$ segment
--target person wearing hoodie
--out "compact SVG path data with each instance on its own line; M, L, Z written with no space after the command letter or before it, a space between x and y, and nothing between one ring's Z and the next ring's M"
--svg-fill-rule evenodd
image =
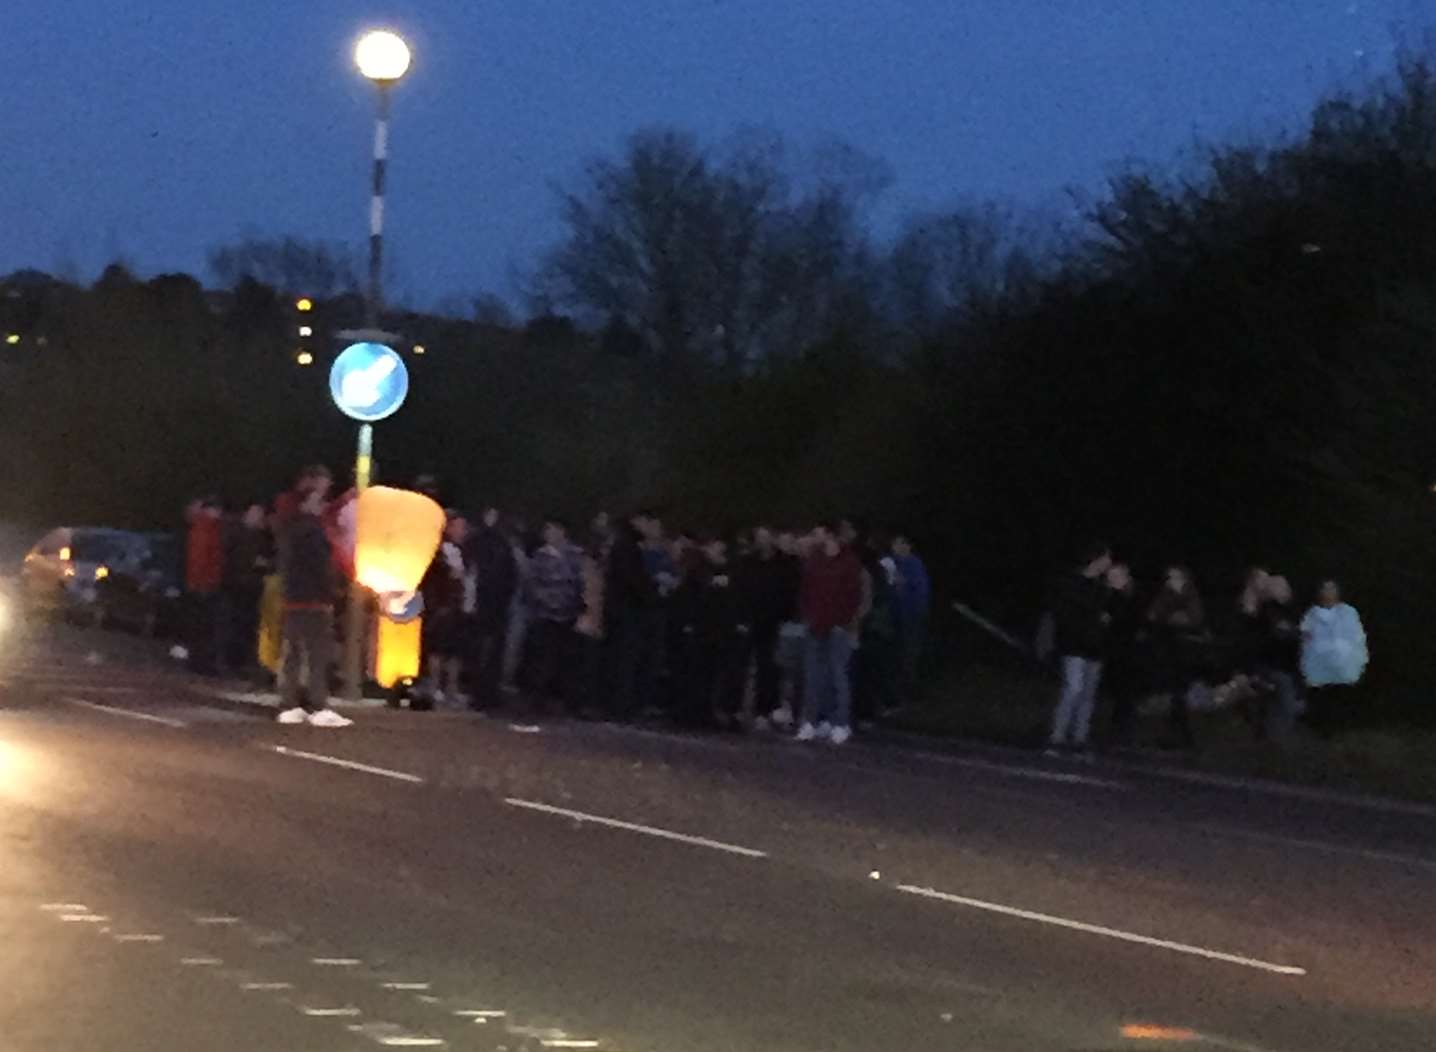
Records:
M283 724L309 723L318 727L345 727L353 722L329 708L329 679L334 647L334 605L336 577L331 544L322 518L325 508L325 492L315 488L300 501L281 538L280 557L284 612L283 702L277 721ZM302 684L308 685L301 701Z
M1315 604L1307 610L1300 623L1301 644L1300 669L1309 690L1308 720L1318 733L1327 735L1343 729L1351 723L1353 714L1348 690L1361 680L1369 660L1367 640L1362 620L1355 608L1342 601L1340 586L1335 580L1328 579L1322 584Z
M813 531L813 549L804 567L798 602L807 634L805 654L805 683L803 719L796 738L805 742L825 738L839 746L851 738L852 701L849 667L863 600L863 568L855 553L841 542L835 527L824 524Z

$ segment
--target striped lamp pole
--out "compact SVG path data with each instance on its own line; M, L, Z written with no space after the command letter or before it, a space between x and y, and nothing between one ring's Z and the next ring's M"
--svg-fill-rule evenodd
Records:
M404 75L410 65L410 51L402 38L388 30L376 30L363 35L355 49L355 60L362 74L375 83L378 94L378 106L375 126L370 211L369 277L366 300L366 326L377 329L382 308L382 267L385 188L392 86Z
M375 127L370 212L369 269L366 302L366 327L378 328L383 304L382 289L383 229L385 201L385 185L392 82L377 81L378 103Z

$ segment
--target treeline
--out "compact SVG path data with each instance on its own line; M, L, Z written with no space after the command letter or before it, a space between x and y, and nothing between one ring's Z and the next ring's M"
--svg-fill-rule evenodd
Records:
M1436 425L1436 71L1423 55L1407 55L1389 78L1321 102L1302 131L1272 145L1209 147L1178 176L1127 171L1062 231L984 204L913 219L890 245L872 239L866 217L888 180L883 165L837 145L800 158L774 137L747 133L713 145L668 129L638 133L617 156L596 160L560 200L566 235L535 268L528 291L534 320L514 327L487 298L465 319L390 312L385 323L417 345L410 404L377 431L380 472L393 479L434 471L463 499L573 516L655 502L683 523L717 526L842 514L914 530L948 588L1013 618L1032 616L1044 582L1081 540L1105 535L1147 570L1168 559L1191 563L1214 596L1233 590L1245 564L1265 562L1309 583L1322 573L1341 577L1372 626L1374 667L1429 681ZM30 519L165 523L191 492L268 493L303 460L347 463L351 430L327 402L328 333L358 321L352 265L325 247L299 243L220 249L213 266L223 297L182 275L141 282L115 267L90 289L23 274L4 283L3 325L23 338L0 348L0 515ZM293 297L320 296L317 364L295 364Z

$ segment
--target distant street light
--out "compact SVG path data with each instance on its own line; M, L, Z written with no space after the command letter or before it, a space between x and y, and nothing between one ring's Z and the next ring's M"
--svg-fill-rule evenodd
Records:
M313 304L312 300L306 297L302 297L296 301L295 307L298 312L309 312L313 310Z
M308 366L313 364L314 358L313 354L308 351L301 351L296 356L296 363L301 366Z
M421 356L426 353L426 349L424 345L417 344L412 347L412 352L414 355Z

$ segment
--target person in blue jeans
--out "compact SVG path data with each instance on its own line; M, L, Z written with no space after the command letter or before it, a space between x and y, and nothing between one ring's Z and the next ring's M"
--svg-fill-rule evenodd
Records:
M807 632L805 655L805 684L802 722L796 739L806 742L825 738L838 746L851 738L851 691L849 667L856 636L855 625L863 603L863 569L856 554L840 542L833 527L824 525L814 530L812 551L804 566L798 606Z
M1054 591L1050 606L1055 629L1055 646L1060 659L1062 687L1054 713L1048 744L1049 756L1068 746L1085 751L1102 674L1104 649L1111 617L1108 607L1111 594L1105 578L1112 565L1112 554L1106 545L1094 545L1084 554L1080 566L1062 578Z

